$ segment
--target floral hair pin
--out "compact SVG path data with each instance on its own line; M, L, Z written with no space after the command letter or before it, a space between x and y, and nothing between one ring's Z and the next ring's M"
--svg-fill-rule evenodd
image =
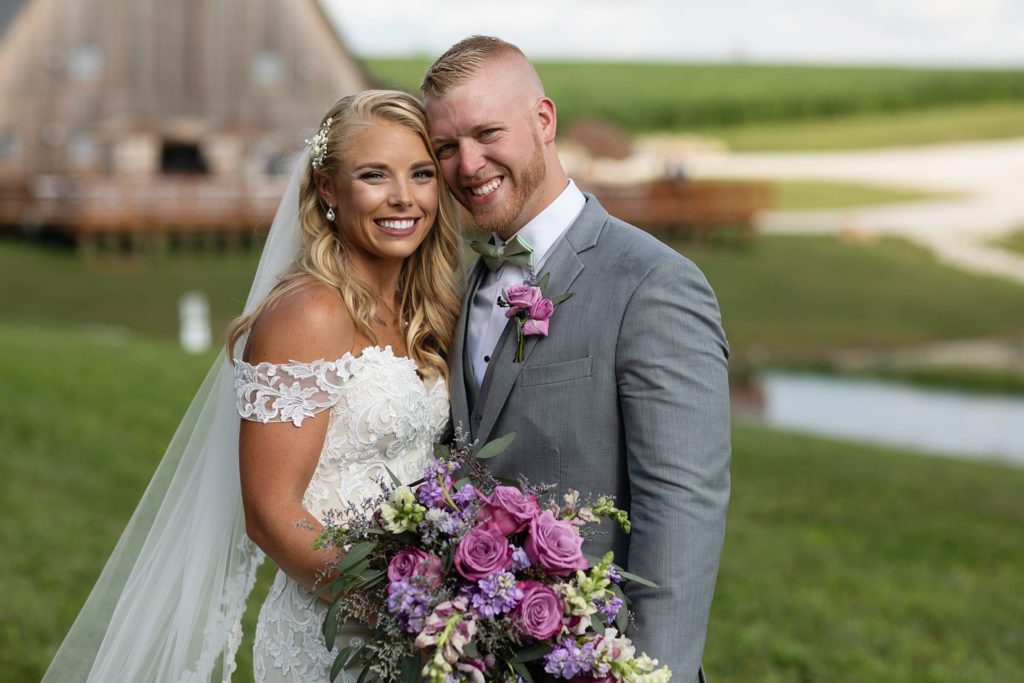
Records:
M545 297L544 293L551 273L546 273L537 281L529 279L522 284L510 286L498 297L497 306L508 309L504 316L515 320L517 337L517 350L513 362L522 362L524 353L525 336L532 335L548 336L549 321L556 306L570 297L573 293L566 293L550 298Z
M324 121L317 134L310 139L306 139L305 143L310 146L311 150L310 154L313 169L318 169L323 166L327 153L327 137L333 120L331 116Z

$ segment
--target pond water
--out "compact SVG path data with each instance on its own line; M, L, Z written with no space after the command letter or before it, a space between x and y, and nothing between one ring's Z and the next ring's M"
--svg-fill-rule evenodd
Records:
M922 388L898 383L868 379L779 372L769 372L761 375L750 390L756 397L754 408L746 411L769 425L784 429L901 447L939 454L1002 460L1024 465L1024 396L985 395Z

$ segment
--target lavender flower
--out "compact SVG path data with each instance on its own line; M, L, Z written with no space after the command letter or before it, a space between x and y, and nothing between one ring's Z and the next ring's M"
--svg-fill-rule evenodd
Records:
M611 623L616 617L623 605L623 599L616 597L611 597L596 601L600 614L604 617L607 623Z
M470 484L465 484L459 491L452 493L452 499L460 509L464 509L476 500L476 489Z
M410 633L419 633L424 627L426 618L430 613L430 593L428 589L410 580L392 581L389 585L387 605L389 612L401 621L405 630Z
M416 492L418 501L428 508L436 509L446 507L444 492L441 482L436 478L428 478L421 484L417 488Z
M612 583L619 584L623 581L622 577L614 565L610 565L607 571L606 576Z
M544 671L557 678L572 679L583 674L589 674L594 664L593 644L589 642L582 646L578 645L574 638L565 638L557 643L550 653L544 656Z
M491 618L511 611L523 597L523 591L519 588L517 580L512 573L506 571L493 574L479 581L476 587L469 592L472 606L477 613L486 618Z
M532 564L529 557L523 548L512 545L513 551L511 571L517 572L527 568Z

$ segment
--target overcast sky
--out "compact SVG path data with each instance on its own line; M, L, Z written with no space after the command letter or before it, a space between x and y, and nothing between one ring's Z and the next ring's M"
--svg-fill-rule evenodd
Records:
M519 45L531 57L722 61L727 60L839 63L878 63L964 65L1024 65L1024 0L703 0L521 0L497 3L474 0L395 0L391 2L359 2L352 0L321 0L351 48L360 55L437 55L461 37L475 33L496 35Z

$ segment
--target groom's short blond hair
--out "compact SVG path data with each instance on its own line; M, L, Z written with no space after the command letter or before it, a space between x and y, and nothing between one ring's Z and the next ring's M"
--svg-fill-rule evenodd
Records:
M493 36L474 35L466 38L455 44L433 62L426 72L420 87L424 98L440 97L470 78L486 63L493 59L514 55L526 60L525 54L516 46Z

